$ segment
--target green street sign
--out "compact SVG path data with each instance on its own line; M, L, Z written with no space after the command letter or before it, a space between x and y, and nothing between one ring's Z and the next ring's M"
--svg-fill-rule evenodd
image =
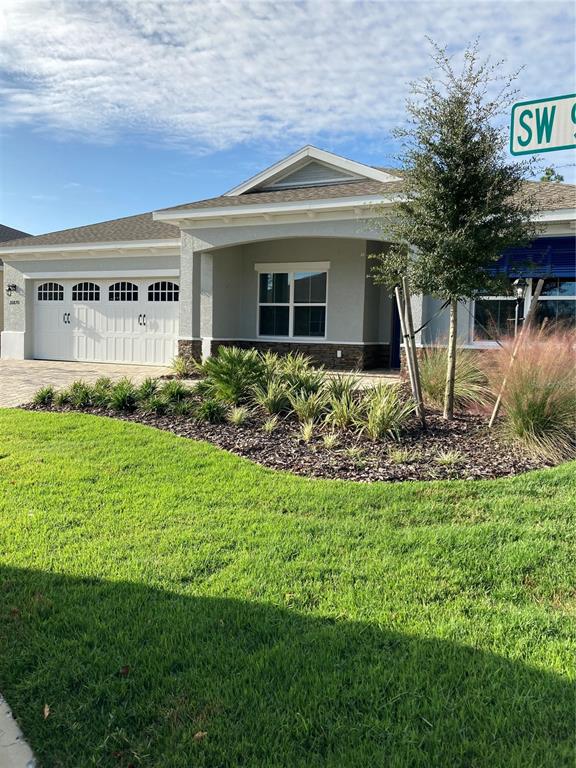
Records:
M512 155L532 154L576 148L576 94L567 95L521 102L514 104L512 108L510 134L510 150Z

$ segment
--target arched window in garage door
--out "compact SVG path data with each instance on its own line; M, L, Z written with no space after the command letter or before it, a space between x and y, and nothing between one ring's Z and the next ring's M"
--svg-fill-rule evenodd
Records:
M39 301L64 301L64 287L60 284L52 282L48 282L38 286L37 293L37 297Z
M109 301L138 301L138 286L130 282L126 282L122 281L114 284L109 287Z
M82 282L73 286L72 291L72 301L76 302L99 301L100 299L100 286L91 282Z
M159 281L148 286L148 301L155 302L177 302L179 299L179 285L170 281Z

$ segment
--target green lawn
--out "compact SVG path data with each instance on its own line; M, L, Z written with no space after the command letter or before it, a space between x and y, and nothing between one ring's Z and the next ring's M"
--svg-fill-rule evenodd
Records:
M142 426L90 416L0 411L0 684L44 768L84 768L89 766L177 768L220 767L399 767L560 766L573 764L575 557L576 468L574 464L505 481L365 485L300 479L263 469L214 448Z

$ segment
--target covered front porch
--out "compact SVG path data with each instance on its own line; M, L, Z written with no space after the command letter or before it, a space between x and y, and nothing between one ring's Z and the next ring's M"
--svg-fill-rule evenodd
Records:
M370 254L382 251L386 244L363 237L343 237L306 235L253 240L206 248L200 247L197 239L183 234L182 245L179 354L200 359L215 353L221 345L270 349L282 354L295 350L310 356L315 363L334 370L361 370L398 368L400 341L395 305L385 289L374 285L370 276Z

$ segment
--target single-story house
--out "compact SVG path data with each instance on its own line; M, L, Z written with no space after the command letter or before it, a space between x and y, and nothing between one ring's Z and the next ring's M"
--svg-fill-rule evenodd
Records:
M372 167L308 145L220 196L143 214L13 241L0 245L4 266L5 319L1 340L1 357L167 364L178 352L198 358L212 354L222 344L302 351L331 368L398 367L401 355L398 319L392 296L371 281L369 254L383 251L390 238L374 226L374 205L393 206L403 197L402 171L392 168ZM576 315L576 269L574 251L576 216L576 186L547 182L528 182L536 191L541 210L537 217L543 233L528 250L534 278L543 273L547 278L538 317L563 318L574 324ZM488 314L503 332L514 314L514 299L493 296L461 308L460 329L462 344L481 347L488 345L484 331ZM420 345L437 343L447 332L447 313L436 314L441 304L431 296L420 296L414 302L416 328L434 318L418 336ZM527 257L524 248L502 255L511 272Z
M29 234L23 231L10 227L6 225L0 224L0 243L16 239L26 238L30 236ZM3 329L4 309L4 290L0 290L0 333ZM3 279L3 262L0 257L0 286L2 285Z

